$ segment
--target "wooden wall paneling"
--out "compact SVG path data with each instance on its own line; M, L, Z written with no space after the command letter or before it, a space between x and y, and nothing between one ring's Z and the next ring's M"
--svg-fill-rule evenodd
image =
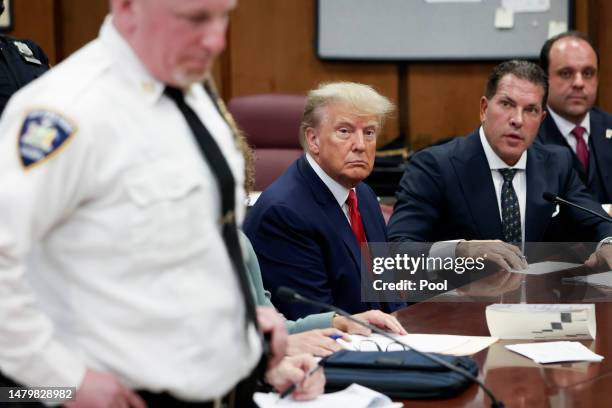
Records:
M228 32L228 46L215 65L213 73L222 94L227 100L234 96L268 92L303 94L321 82L339 80L348 80L370 84L397 103L399 81L396 64L390 63L359 63L323 62L316 57L314 48L315 0L240 0L238 7L233 13ZM466 134L478 126L478 105L488 73L494 64L480 63L442 63L411 63L403 80L407 86L406 126L413 148L420 148L447 137ZM33 39L44 49L54 65L97 36L101 22L109 10L109 0L13 0L14 29L9 35ZM598 104L607 111L612 111L612 24L612 2L604 0L575 0L575 20L577 29L590 35L598 46L600 57L600 82ZM381 145L398 136L398 114L388 122L380 141Z
M212 69L212 75L218 91L220 95L225 101L227 104L231 96L231 81L229 75L231 68L230 53L229 49L231 45L231 27L233 19L233 15L231 15L229 25L226 35L226 49L217 58Z
M49 58L51 64L56 64L56 56L55 19L54 0L13 0L12 4L13 30L8 34L15 37L30 39L36 42L42 48Z
M590 10L592 6L592 0L574 0L574 14L575 30L583 32L589 35L593 35L593 28L590 24L590 20L591 16Z
M227 104L228 98L229 93L227 92L225 87L229 86L229 82L225 73L228 69L224 62L225 53L218 57L213 66L211 73L218 92L223 99L224 99Z
M96 38L104 18L110 11L109 0L56 0L58 9L57 13L58 17L57 38L58 36L58 59L61 60L66 58L75 51L80 48L88 42Z
M412 149L419 149L446 138L456 136L466 135L479 125L479 101L484 92L486 80L494 64L474 63L423 63L411 65L408 74L409 112L409 135Z
M314 0L242 0L232 17L230 28L230 45L228 50L231 63L229 75L229 97L262 93L278 93L303 94L324 81L346 80L365 83L374 86L380 93L397 102L397 77L395 64L323 62L316 57L314 46ZM379 141L380 146L398 135L397 117L388 122Z
M496 63L424 63L412 64L408 71L408 93L409 97L408 116L409 120L408 133L412 149L419 149L449 137L465 135L474 130L479 124L479 101L484 92L484 87L489 74ZM593 30L589 25L591 12L590 6L591 0L575 0L575 15L576 29L590 34ZM610 2L601 1L609 6Z

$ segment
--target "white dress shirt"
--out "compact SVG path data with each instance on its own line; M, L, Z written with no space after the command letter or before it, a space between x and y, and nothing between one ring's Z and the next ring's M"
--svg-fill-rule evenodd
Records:
M506 168L518 170L514 176L512 184L518 200L520 211L522 240L523 244L525 240L525 226L526 194L527 191L526 178L527 151L523 152L517 163L513 166L508 166L493 150L485 136L483 128L480 126L479 133L481 142L490 168L496 195L500 217L500 220L503 220L501 203L501 193L504 180L502 174L497 170Z
M346 188L340 184L328 175L310 155L309 153L306 153L306 159L314 171L331 192L350 224L350 219L348 211L348 206L346 202L350 191L351 190Z
M27 386L79 386L87 368L110 372L132 388L167 392L185 400L207 400L223 395L252 370L261 352L255 329L250 328L247 341L244 331L245 312L241 292L221 235L220 197L213 173L203 159L187 123L175 104L163 94L164 85L153 79L107 17L98 38L12 97L0 123L0 325L0 371ZM76 128L70 139L47 160L25 170L21 164L16 141L27 113L39 109L56 112ZM236 181L236 215L240 224L244 215L244 163L231 131L200 84L190 86L185 99L211 132L226 158Z
M590 114L588 111L585 117L579 125L577 125L562 117L555 112L550 108L550 107L546 110L548 111L561 134L567 142L574 153L576 153L577 141L575 136L571 133L573 129L577 126L581 126L586 130L583 136L586 145L588 151L589 147L588 143L590 134Z

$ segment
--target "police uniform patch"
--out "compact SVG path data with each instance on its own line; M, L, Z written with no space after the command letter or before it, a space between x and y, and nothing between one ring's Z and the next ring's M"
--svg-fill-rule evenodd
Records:
M68 141L75 132L75 127L58 113L41 110L37 110L29 113L25 119L21 129L18 142L20 155L23 166L28 168L49 158Z
M42 63L38 58L36 58L34 54L30 48L26 43L19 41L13 41L13 43L24 60L39 65L43 64Z

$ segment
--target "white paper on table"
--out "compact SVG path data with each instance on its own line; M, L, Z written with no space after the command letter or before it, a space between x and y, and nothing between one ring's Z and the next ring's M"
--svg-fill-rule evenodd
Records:
M608 288L612 288L612 271L595 274L583 276L577 276L570 278L565 278L563 282L569 282L573 281L587 284L597 286Z
M516 13L529 12L542 12L550 10L550 0L502 0L501 6L506 9L511 10Z
M510 272L515 273L529 275L541 275L559 271L581 267L582 264L563 262L557 262L546 261L530 264L529 264L527 269L523 270L513 270Z
M255 393L253 399L260 408L289 407L314 408L342 407L361 408L400 408L404 405L401 403L393 403L387 396L363 386L356 384L352 384L344 390L332 393L323 394L310 401L296 401L289 397L281 400L278 393Z
M509 345L505 345L508 349L531 359L540 364L563 362L585 361L590 362L598 362L602 361L604 357L593 352L579 342L571 341L560 341L556 342L528 343Z
M595 304L491 304L485 310L488 328L492 336L502 339L561 339L565 340L588 339L594 339L596 334Z
M484 336L467 336L436 334L413 334L403 335L391 334L392 337L414 347L419 351L445 354L450 355L470 355L486 348L498 340L497 338ZM369 343L375 342L384 352L392 341L381 335L374 333L370 336L354 335L349 335L352 341L348 342L341 339L336 340L345 348L351 350L355 350L370 351L364 346L372 346L370 343L360 347L361 342L365 341ZM376 351L375 346L373 346L372 351Z
M506 348L504 343L495 343L488 349L485 361L482 368L482 372L486 373L490 370L504 367L508 368L509 367L527 367L531 368L538 367L539 364L528 358L521 358L524 357ZM556 370L586 374L588 371L590 362L564 362L562 363L552 364ZM595 346L595 341L590 341L591 345L587 346L592 352Z

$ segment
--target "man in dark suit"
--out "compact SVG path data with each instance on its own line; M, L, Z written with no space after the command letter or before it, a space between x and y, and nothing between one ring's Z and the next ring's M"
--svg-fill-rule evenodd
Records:
M547 229L555 208L541 196L546 192L551 192L602 213L604 212L587 191L572 168L570 152L562 147L533 144L540 124L545 115L544 108L547 95L547 78L542 69L536 65L525 61L509 61L498 65L491 74L480 102L481 127L466 138L457 138L445 144L426 149L414 155L401 180L394 212L389 223L389 239L395 241L434 242L444 240L461 240L456 245L456 255L473 257L488 252L489 258L509 270L526 266L519 248L523 242L537 242L547 240ZM563 209L561 216L566 216L578 227L588 232L594 241L612 237L612 225L580 211ZM597 252L597 263L606 261L612 268L612 245L602 245ZM495 240L504 241L493 244L479 240Z
M612 201L612 115L594 106L598 85L598 56L589 38L580 32L570 31L551 38L543 45L540 56L540 64L548 75L549 81L548 114L539 130L538 139L541 143L563 146L571 149L573 166L589 190L600 203L607 204L607 211L611 213L609 206Z
M372 172L376 146L376 139L381 130L383 119L393 108L392 103L368 86L351 83L331 83L309 92L300 132L300 139L306 153L290 166L286 172L264 191L247 217L243 228L253 245L260 263L265 287L273 294L272 301L288 318L293 319L320 312L318 308L306 305L279 302L274 296L278 286L287 286L310 298L340 307L353 314L378 307L388 311L398 306L394 304L362 303L360 269L361 259L360 244L367 247L367 242L385 242L387 238L385 223L376 196L369 186L361 182Z
M40 76L49 69L49 65L47 57L41 48L34 42L30 40L13 38L8 36L0 35L0 114L2 113L10 97L19 89ZM0 16L5 10L4 1L0 1Z

